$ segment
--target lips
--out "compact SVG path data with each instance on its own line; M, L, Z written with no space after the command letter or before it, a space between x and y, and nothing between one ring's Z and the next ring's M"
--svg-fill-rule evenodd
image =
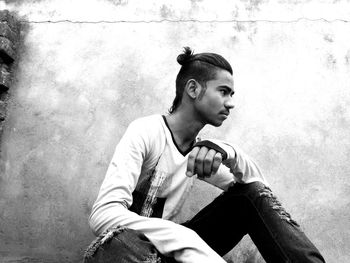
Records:
M225 117L229 116L229 112L225 111L223 111L218 114L223 115L227 116Z

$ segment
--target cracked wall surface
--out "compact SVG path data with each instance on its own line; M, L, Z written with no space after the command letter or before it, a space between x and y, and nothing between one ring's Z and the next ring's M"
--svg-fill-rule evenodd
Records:
M175 59L184 46L190 46L198 52L216 52L226 57L234 67L236 109L220 129L206 127L201 136L215 137L231 141L242 148L259 163L273 190L286 208L324 255L327 262L350 262L349 244L350 240L350 164L350 94L349 90L350 58L350 1L251 1L197 1L193 0L167 1L88 0L57 0L15 1L0 1L0 9L7 9L21 17L23 41L20 48L20 59L11 90L12 101L8 106L7 122L2 135L0 163L0 262L81 262L83 251L93 238L87 223L87 219L117 142L121 137L130 121L144 115L167 112L175 94L175 79L179 66ZM219 193L203 182L198 182L178 221L189 217ZM248 237L225 258L237 262L263 262Z

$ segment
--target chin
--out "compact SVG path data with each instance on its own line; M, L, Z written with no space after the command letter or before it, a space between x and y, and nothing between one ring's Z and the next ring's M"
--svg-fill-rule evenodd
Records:
M223 123L223 121L213 121L209 123L211 125L215 127L218 127L222 125Z
M225 120L225 118L220 117L216 116L212 116L210 119L210 117L205 119L204 122L206 124L213 125L211 126L217 127L221 126Z

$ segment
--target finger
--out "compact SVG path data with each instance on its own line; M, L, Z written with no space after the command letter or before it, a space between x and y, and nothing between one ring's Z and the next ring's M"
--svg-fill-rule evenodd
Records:
M203 146L204 147L201 147L195 160L195 171L196 171L198 176L201 177L203 177L203 166L205 157L207 154L209 150L207 147Z
M216 174L218 170L220 165L221 165L222 161L222 154L218 152L217 151L213 159L212 170L212 174Z
M210 177L212 173L212 167L214 159L214 157L217 152L215 150L211 149L207 152L207 153L204 159L203 168L203 176L206 177Z
M194 147L188 157L187 167L186 174L187 176L192 177L194 174L195 165L195 161L197 157L198 153L200 149L199 147Z

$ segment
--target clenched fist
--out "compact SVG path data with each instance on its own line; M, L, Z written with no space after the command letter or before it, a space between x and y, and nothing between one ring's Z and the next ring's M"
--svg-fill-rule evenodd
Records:
M201 178L209 177L217 172L222 161L227 158L227 154L222 148L215 144L209 141L201 141L196 143L193 148L189 155L188 160L186 175L190 177L196 174Z

